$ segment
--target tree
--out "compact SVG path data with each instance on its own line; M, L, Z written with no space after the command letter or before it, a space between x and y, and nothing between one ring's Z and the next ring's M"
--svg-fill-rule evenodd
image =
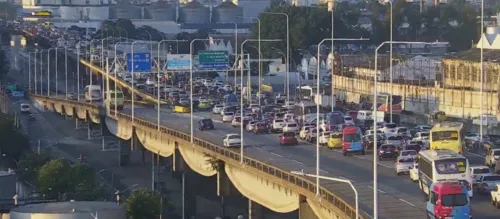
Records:
M135 25L128 19L122 19L120 18L116 20L116 27L118 27L123 33L123 29L128 34L128 38L135 39L136 35L137 34Z
M38 154L31 152L32 153L27 153L23 155L23 157L19 160L17 173L19 174L19 178L23 181L34 182L37 176L37 172L38 172L40 168L50 161L50 157L48 154L44 153Z
M0 49L0 79L10 71L10 64L4 50L2 49Z
M68 162L62 159L52 160L41 167L38 172L37 182L37 186L39 190L42 194L45 194L47 198L51 199L55 198L64 193L68 192L72 183L71 174L71 168Z
M153 27L146 25L145 25L138 28L137 27L136 34L137 39L148 40L152 39L154 41L159 41L163 39L164 38L163 35L165 35Z
M129 197L125 201L125 206L128 218L137 219L146 219L157 218L161 211L161 197L158 195L146 189L140 188L142 189L137 189L133 191Z
M5 114L0 114L0 156L4 154L7 156L12 158L18 161L22 155L25 151L29 150L29 138L19 131L19 128L15 126L15 123L13 118Z

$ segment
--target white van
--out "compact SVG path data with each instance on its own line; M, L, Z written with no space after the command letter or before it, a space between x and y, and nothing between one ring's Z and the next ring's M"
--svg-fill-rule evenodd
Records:
M365 110L361 110L359 111L358 111L357 115L357 119L360 120L372 120L372 113L374 112Z
M110 90L109 93L109 99L107 99L106 98L105 103L107 107L109 105L111 110L114 110L115 104L116 102L116 107L118 110L122 110L124 106L124 95L122 91L121 90L117 90L116 93L114 90ZM104 97L108 98L108 94Z
M102 99L102 94L101 87L98 85L88 85L84 88L84 92L86 101L101 101Z

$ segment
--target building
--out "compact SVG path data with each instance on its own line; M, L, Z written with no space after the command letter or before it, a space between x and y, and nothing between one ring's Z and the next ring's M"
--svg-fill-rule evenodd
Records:
M42 219L92 219L96 218L115 219L126 219L125 209L120 205L113 202L101 202L79 201L70 201L68 202L42 203L40 204L30 204L15 208L10 211L10 219L27 219L31 218Z

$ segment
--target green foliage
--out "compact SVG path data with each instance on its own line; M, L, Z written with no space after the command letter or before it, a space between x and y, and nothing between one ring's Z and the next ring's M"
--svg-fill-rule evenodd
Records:
M140 188L142 189L137 189L133 191L129 197L125 201L125 207L127 212L128 218L137 219L147 219L156 218L160 214L161 208L161 197L146 189Z
M20 180L31 182L34 182L36 178L38 172L40 168L50 161L50 157L47 153L42 153L39 155L35 153L27 153L23 155L23 156L19 161L18 165L18 169L17 173L19 174Z
M144 25L146 26L142 26L136 29L136 37L139 39L145 40L149 40L152 39L152 41L158 41L158 42L164 39L164 34L159 31L156 29L150 26Z
M0 49L0 79L9 72L10 68L10 64L6 55L5 51L2 49Z
M195 39L208 39L209 34L210 30L206 29L201 29L194 33L180 32L182 33L177 34L174 38L178 40L186 40L186 42L181 42L180 41L178 49L177 47L176 49L177 43L171 43L172 48L175 53L177 53L177 48L179 52L179 54L189 54L190 52L190 42ZM193 43L193 54L197 54L199 50L203 50L205 49L204 45L208 42L205 42L200 40Z
M212 170L219 171L223 168L223 162L218 159L217 158L205 153L204 156L204 157L208 158L206 162L210 165Z
M38 172L37 181L37 186L41 193L47 195L48 198L53 198L60 197L64 194L69 194L75 197L87 197L82 199L89 200L88 196L95 196L96 185L94 184L95 180L95 175L92 169L86 164L78 163L72 166L67 161L62 159L52 160L41 167Z
M18 127L15 126L13 117L5 114L0 114L0 155L5 154L9 157L13 158L18 161L19 159L25 151L29 150L29 140L27 136L20 132Z

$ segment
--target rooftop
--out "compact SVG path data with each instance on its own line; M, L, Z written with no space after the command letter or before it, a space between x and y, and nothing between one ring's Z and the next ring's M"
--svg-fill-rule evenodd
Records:
M474 61L479 62L480 60L480 49L475 48L470 50L462 52L455 53L451 53L443 59L458 60ZM483 52L484 57L485 61L489 62L493 62L500 63L500 50L496 50L484 49Z

